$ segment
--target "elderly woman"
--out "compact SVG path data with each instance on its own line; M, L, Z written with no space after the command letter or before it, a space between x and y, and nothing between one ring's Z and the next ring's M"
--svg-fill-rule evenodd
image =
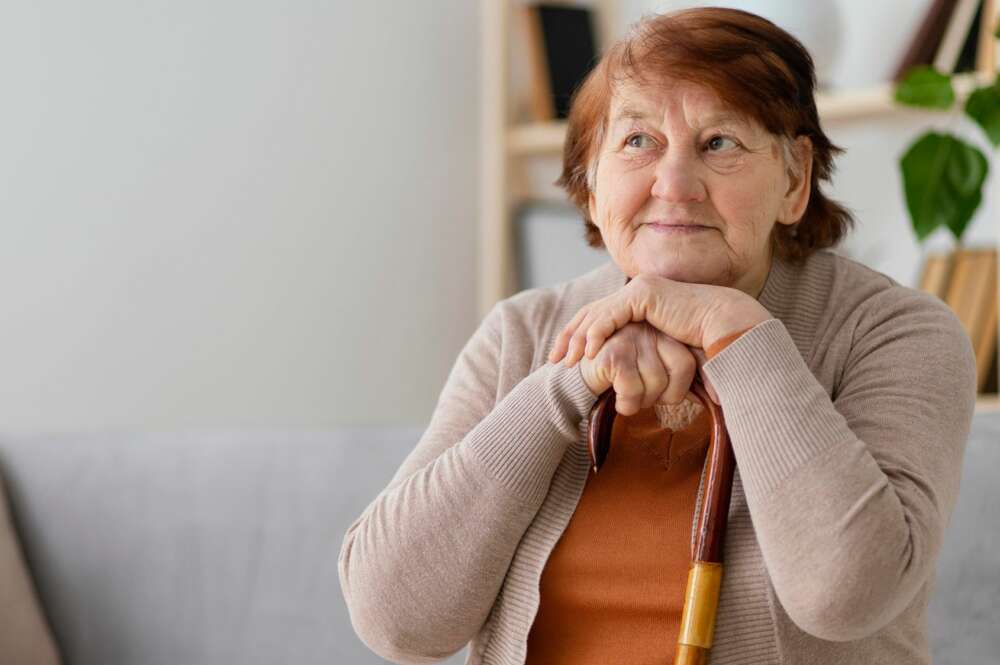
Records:
M472 643L468 664L669 664L675 648L707 448L708 413L688 391L700 379L724 412L738 468L732 492L711 664L930 663L925 616L943 531L954 506L975 397L973 350L958 321L942 302L830 251L851 226L850 214L820 191L832 173L834 147L817 121L812 60L799 42L766 20L735 10L699 9L648 18L606 53L573 99L561 182L584 215L589 244L606 248L612 261L567 283L521 292L496 304L461 351L424 435L388 485L348 529L338 561L341 582L356 632L373 651L397 663L434 663ZM618 399L608 464L595 476L587 450L588 414L608 388Z

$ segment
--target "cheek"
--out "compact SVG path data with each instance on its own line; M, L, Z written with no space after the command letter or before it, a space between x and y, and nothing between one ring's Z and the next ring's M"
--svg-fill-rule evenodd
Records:
M775 222L780 196L774 178L762 178L732 182L723 195L717 199L716 204L722 216L726 219L729 232L732 236L747 238L759 238L767 235Z
M602 206L599 198L599 207L602 213L602 220L607 221L609 226L614 227L619 231L630 227L633 217L644 205L650 194L651 184L642 173L632 172L609 174L599 185L599 192L603 188L604 196Z

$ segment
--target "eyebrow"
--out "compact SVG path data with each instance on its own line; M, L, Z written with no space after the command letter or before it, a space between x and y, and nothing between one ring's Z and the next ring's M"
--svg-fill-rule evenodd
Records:
M721 112L708 116L703 122L702 127L726 123L746 124L744 119L737 114L730 112ZM630 119L645 120L650 119L652 115L630 106L625 106L616 114L613 121L615 124L624 119Z
M632 107L625 106L615 115L614 120L616 122L623 119L646 119L648 115Z

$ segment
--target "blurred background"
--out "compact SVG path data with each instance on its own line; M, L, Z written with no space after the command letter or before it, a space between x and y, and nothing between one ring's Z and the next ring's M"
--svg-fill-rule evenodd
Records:
M584 247L579 221L566 237L521 225L534 214L573 215L557 205L525 210L523 203L558 203L559 130L497 159L497 151L530 116L530 71L515 2L501 25L492 20L501 3L438 0L418 3L101 1L84 5L44 1L4 3L0 25L0 71L4 85L4 122L0 128L0 209L6 241L0 245L0 367L0 423L10 430L120 428L414 424L427 422L450 365L490 304L503 294L579 272L607 257ZM907 216L897 160L908 145L925 128L938 125L986 143L962 114L915 111L885 103L868 112L872 91L889 78L928 5L928 0L841 0L813 5L748 0L730 4L758 11L794 31L812 50L828 89L860 96L861 103L823 122L833 141L846 148L830 193L856 211L859 227L841 251L907 285L917 285L925 252L955 244L944 229L919 246ZM683 3L625 1L569 4L592 8L598 49L645 12L677 8ZM535 257L534 281L498 286L500 253L534 231L542 238L519 254ZM963 240L995 246L999 237L996 177L989 175L986 195ZM554 252L582 259L547 272L537 264ZM496 185L500 161L507 181Z
M584 243L582 221L552 182L559 176L566 96L603 48L643 15L694 4L646 0L534 3L511 0L389 2L95 0L89 3L13 0L0 3L0 183L0 475L13 519L0 508L0 555L0 607L31 614L35 605L10 596L18 542L55 642L71 663L381 663L353 632L333 561L346 531L382 489L422 433L457 354L493 303L516 292L572 278L610 259ZM855 212L857 229L837 251L954 307L976 347L982 382L959 504L941 560L930 623L935 663L992 662L1000 648L995 627L997 529L982 529L1000 509L994 488L1000 441L1000 402L996 398L998 184L995 142L1000 142L996 38L991 28L1000 0L831 0L809 3L747 0L717 3L757 12L798 36L816 59L822 125L844 154L828 192ZM948 132L984 154L990 165L975 212L958 235L944 228L918 235L905 197L901 158L928 131ZM924 64L952 76L959 100L947 111L898 104L893 93L906 66ZM993 134L986 133L960 107L976 86L991 86ZM0 616L0 634L19 625Z

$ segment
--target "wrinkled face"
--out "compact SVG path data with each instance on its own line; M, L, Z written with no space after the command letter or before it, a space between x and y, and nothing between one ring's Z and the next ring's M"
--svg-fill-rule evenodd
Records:
M608 124L591 182L590 213L614 262L630 277L648 272L679 281L730 286L757 297L770 267L770 235L775 223L792 224L800 218L808 201L810 159L803 159L804 171L788 171L779 139L754 121L724 105L710 89L687 82L671 80L662 85L641 87L634 83L622 83L612 100Z

